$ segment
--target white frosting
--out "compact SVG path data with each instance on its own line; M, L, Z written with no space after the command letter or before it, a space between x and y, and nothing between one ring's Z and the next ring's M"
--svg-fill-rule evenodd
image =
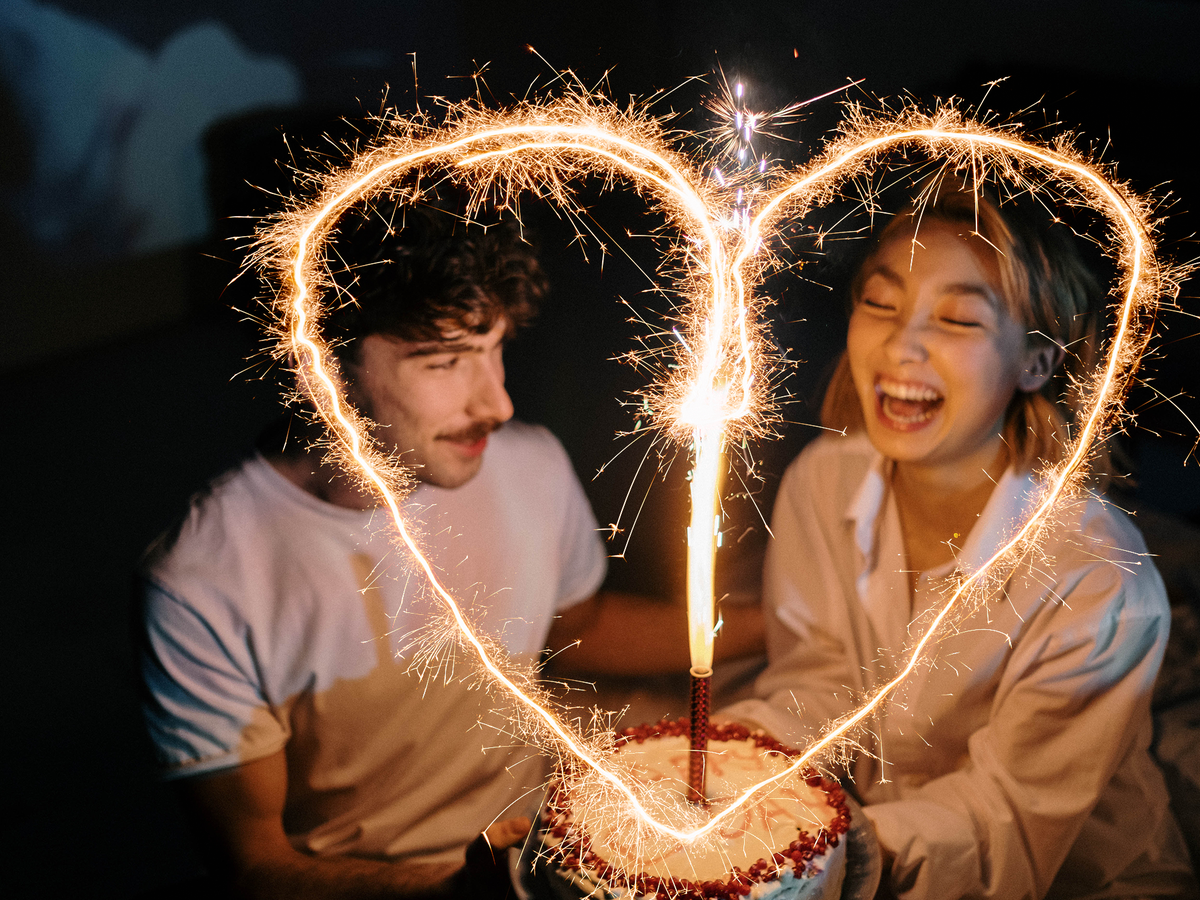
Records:
M837 814L822 790L810 787L804 780L794 778L761 800L746 805L718 827L719 845L709 842L700 847L677 844L649 858L625 841L618 822L610 818L589 829L594 852L614 866L660 877L682 877L692 881L725 880L736 867L746 871L759 859L767 859L796 840L801 830L815 836L829 826ZM781 754L765 753L749 741L710 742L706 757L706 792L712 814L717 814L750 787L781 772L789 763ZM618 752L624 761L633 765L635 777L644 783L657 783L686 799L689 746L688 738L668 736L623 746Z
M688 846L676 843L653 848L635 843L636 830L611 815L584 823L593 852L618 870L661 878L685 879L690 882L729 882L735 867L745 874L762 859L769 867L750 887L750 900L839 897L845 866L845 833L841 834L837 844L809 861L798 878L789 859L778 869L772 861L773 853L785 852L804 832L814 839L826 831L843 831L835 824L839 811L822 788L809 786L803 777L794 776L736 812L718 828L717 839ZM790 762L784 755L763 751L750 740L711 741L708 746L706 788L711 813L718 813L749 788L780 773ZM689 743L683 736L657 736L640 743L631 740L616 751L621 768L654 789L656 795L673 794L686 799ZM624 889L603 884L594 872L552 864L545 868L557 895L564 898L588 894L620 896L629 893ZM559 842L549 833L542 835L546 848Z

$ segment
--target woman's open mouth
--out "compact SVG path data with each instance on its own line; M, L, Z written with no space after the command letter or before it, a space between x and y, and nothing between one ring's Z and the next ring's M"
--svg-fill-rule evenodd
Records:
M885 378L877 378L875 386L875 391L880 413L886 424L904 430L918 427L931 420L937 413L944 402L944 396L935 389L925 384L895 381Z

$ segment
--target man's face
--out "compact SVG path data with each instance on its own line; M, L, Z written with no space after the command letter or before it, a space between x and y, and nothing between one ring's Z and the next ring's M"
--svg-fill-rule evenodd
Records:
M505 374L501 350L508 323L502 318L484 335L448 329L439 341L414 342L377 334L362 338L357 363L347 367L352 380L350 395L361 411L379 425L375 436L401 454L404 463L415 466L418 480L448 489L466 484L479 470L489 434L513 416L513 406L504 386Z

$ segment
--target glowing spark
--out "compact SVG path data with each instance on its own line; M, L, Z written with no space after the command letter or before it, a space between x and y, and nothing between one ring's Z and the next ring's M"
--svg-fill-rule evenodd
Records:
M861 84L863 79L858 79L801 102L791 104L780 109L751 111L745 105L747 91L744 83L739 81L731 88L721 74L721 93L707 100L704 105L725 125L712 132L712 138L723 143L722 152L731 157L736 157L741 163L759 167L760 172L766 172L766 158L759 159L754 148L754 138L760 135L781 138L779 129L800 120L799 111L810 105Z
M804 170L776 177L774 189L755 195L766 200L733 231L718 226L735 212L729 189L705 179L685 158L667 146L657 122L635 110L622 111L582 94L544 105L526 104L503 114L461 106L440 130L394 119L385 123L392 136L328 180L316 202L298 208L264 232L255 261L278 277L281 352L291 356L301 385L333 435L334 451L380 496L401 538L492 683L514 699L518 716L535 741L551 743L582 767L591 785L621 801L625 816L639 832L686 843L702 840L754 797L798 771L817 755L847 740L915 669L943 628L966 615L1033 546L1059 502L1078 488L1089 453L1112 426L1123 394L1148 338L1150 315L1160 293L1173 289L1182 274L1155 261L1146 205L1068 149L1042 147L965 119L952 108L928 116L909 109L895 118L871 120L855 108L841 137ZM369 423L343 399L329 351L318 333L321 290L329 282L321 251L343 212L390 190L415 201L420 187L401 187L403 180L433 168L483 194L494 190L503 199L525 190L576 211L567 182L585 174L625 179L664 208L681 237L673 249L686 273L679 290L691 302L678 336L679 362L671 378L651 392L650 412L658 426L694 450L690 539L698 552L689 556L689 584L696 583L697 609L688 617L693 654L712 663L712 570L725 442L762 433L769 381L748 294L770 265L766 239L784 218L796 218L831 198L840 183L873 167L889 150L914 146L964 169L987 162L1005 178L1024 185L1024 166L1062 183L1110 220L1123 274L1122 299L1107 361L1088 390L1091 407L1064 462L1044 474L1046 487L1034 514L987 564L958 587L933 616L896 676L841 722L833 723L784 772L750 787L715 816L668 803L608 764L602 747L586 740L554 714L531 674L509 666L474 629L425 559L400 514L399 497L407 483L402 467L370 437Z
M718 520L717 510L720 494L719 486L723 460L722 431L719 423L695 423L694 469L690 485L691 521L688 531L688 554L687 595L690 657L692 668L711 671L713 660L715 602L714 593L714 566L718 529L712 525Z
M457 601L443 587L406 526L399 508L397 464L371 439L366 421L344 401L331 366L329 353L316 328L320 313L321 249L339 217L353 205L369 201L412 172L426 166L444 166L450 174L482 184L501 183L507 191L539 190L569 205L564 178L585 171L624 175L652 194L671 212L676 223L702 251L708 288L704 314L689 330L702 351L680 368L680 381L700 389L707 400L720 396L724 405L704 411L707 426L750 417L761 399L743 391L755 388L752 373L738 370L753 365L752 335L744 310L728 310L728 254L709 211L714 199L688 163L664 147L653 121L596 106L590 98L572 98L551 106L523 108L505 117L465 108L458 123L419 135L405 128L384 146L360 158L349 170L331 179L317 203L292 215L264 234L259 261L282 275L278 304L285 348L293 357L301 385L334 435L334 447L376 492L387 507L400 537L491 680L512 696L541 735L590 768L656 828L681 840L690 840L693 833L650 819L634 791L605 766L598 751L553 714L528 675L505 666L469 623ZM658 417L668 416L680 389L677 385L664 391ZM743 394L728 388L712 389L715 384L742 386ZM741 345L730 359L730 343ZM707 442L697 433L697 446ZM718 452L721 427L716 426Z

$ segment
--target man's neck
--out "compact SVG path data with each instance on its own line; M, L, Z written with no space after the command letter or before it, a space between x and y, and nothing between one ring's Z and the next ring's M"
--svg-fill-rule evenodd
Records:
M321 500L340 507L358 510L372 509L378 505L378 500L370 493L362 489L359 484L344 473L341 469L330 464L316 452L309 451L301 454L290 454L264 455L269 464L289 481Z
M378 505L378 500L338 466L331 464L317 447L321 427L294 416L279 422L265 433L258 442L259 450L270 465L286 479L317 498L340 507L358 510L372 509Z

